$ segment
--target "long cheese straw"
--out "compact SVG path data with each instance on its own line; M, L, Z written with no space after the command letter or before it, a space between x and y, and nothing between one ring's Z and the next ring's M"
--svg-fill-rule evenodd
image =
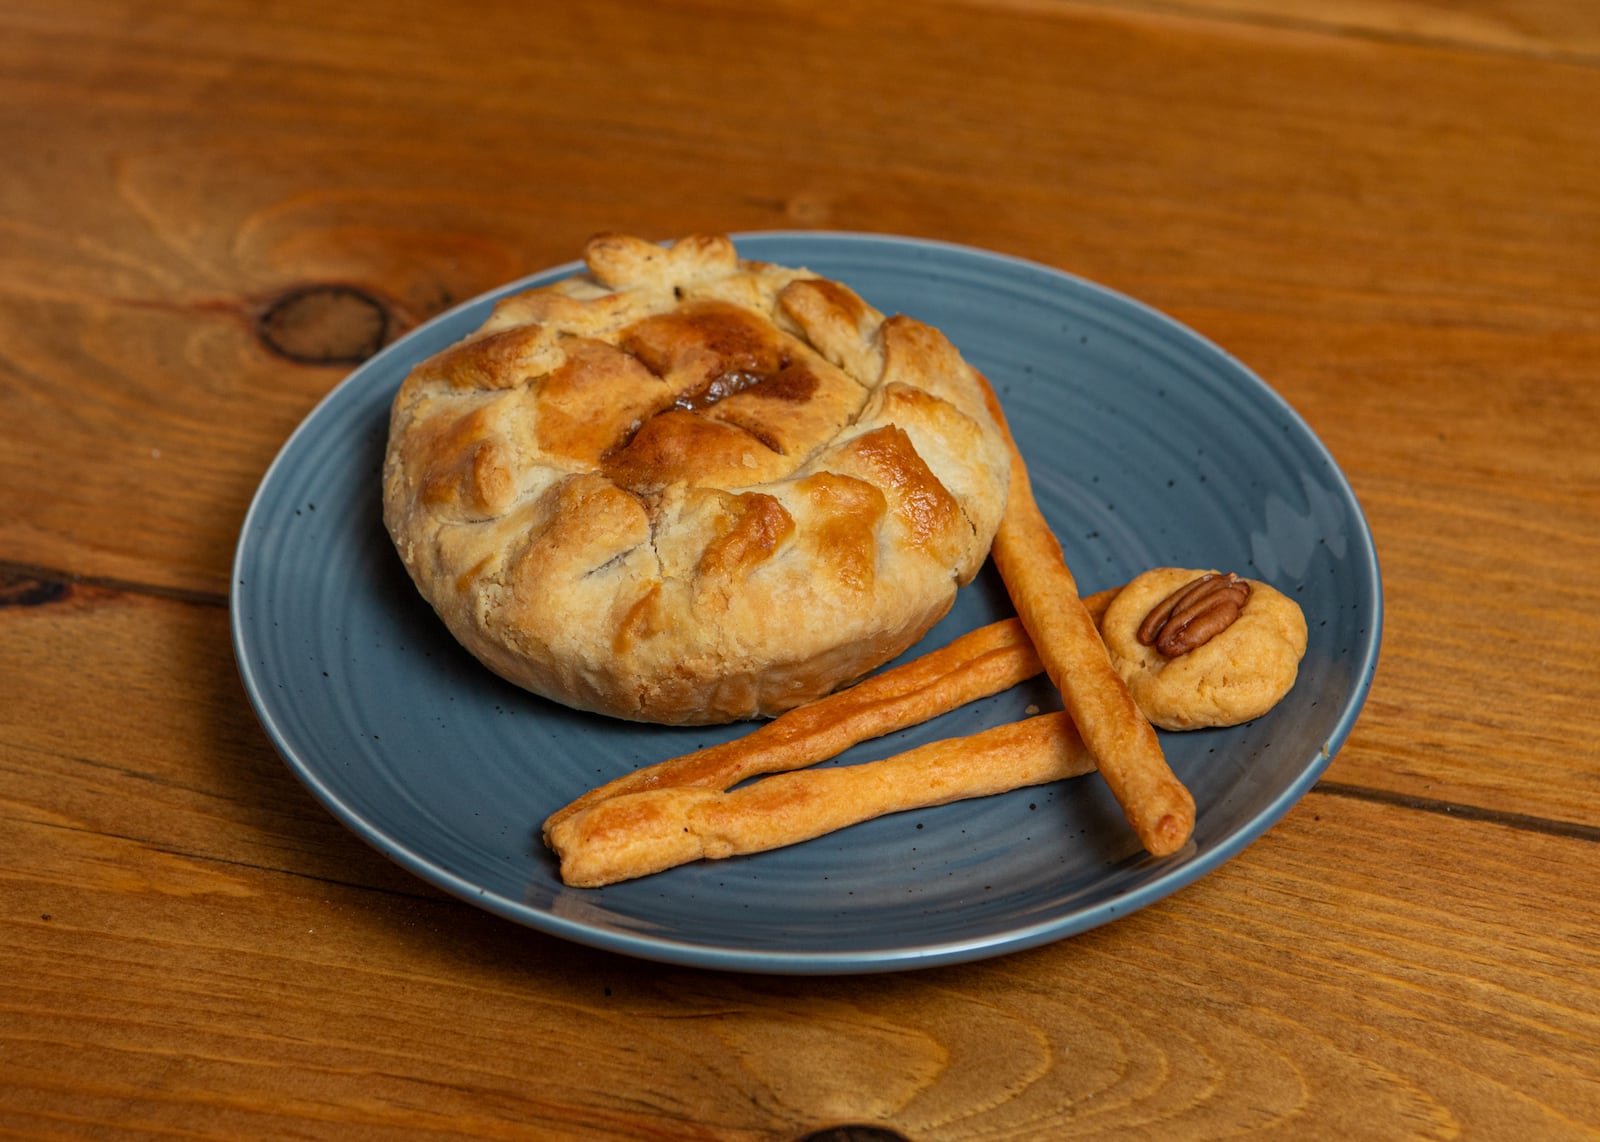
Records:
M727 792L701 786L669 786L612 796L566 816L546 830L546 840L559 857L562 881L574 887L598 887L702 859L720 859L796 843L886 814L939 805L1081 775L1094 766L1065 712L1056 712L996 726L973 735L932 742L880 761L778 774Z
M1011 449L1011 471L1007 505L991 553L1022 623L1087 748L1143 846L1154 856L1167 856L1181 849L1192 833L1195 813L1193 797L1168 767L1158 737L1112 666L1094 621L1083 604L1060 545L1035 501L1026 467L993 390L985 383L987 405Z

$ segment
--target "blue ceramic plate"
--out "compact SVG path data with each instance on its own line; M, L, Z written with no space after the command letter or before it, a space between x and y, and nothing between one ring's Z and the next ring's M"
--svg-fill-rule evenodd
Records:
M743 732L743 728L652 728L573 712L504 684L460 650L410 584L380 522L379 476L391 397L412 364L475 329L498 297L572 273L563 265L467 303L422 326L357 369L298 427L266 475L241 531L232 601L233 641L244 682L268 733L297 777L352 831L419 877L492 913L581 943L667 962L768 973L878 972L976 959L1053 941L1134 912L1218 867L1278 820L1317 779L1356 721L1378 655L1381 588L1370 533L1340 469L1303 421L1261 380L1206 340L1137 302L1047 267L972 249L887 236L769 232L735 237L744 257L800 265L849 284L885 313L905 312L942 328L998 389L1033 475L1037 494L1085 593L1123 582L1152 565L1215 566L1272 582L1305 609L1311 639L1296 689L1270 714L1236 729L1162 735L1169 759L1200 807L1192 846L1166 861L1145 856L1098 777L887 817L785 850L689 866L595 891L564 888L537 832L546 814L615 774ZM1046 684L1030 684L846 754L843 763L886 755L927 739L970 732L1056 703ZM986 569L919 650L1011 613L1002 584Z

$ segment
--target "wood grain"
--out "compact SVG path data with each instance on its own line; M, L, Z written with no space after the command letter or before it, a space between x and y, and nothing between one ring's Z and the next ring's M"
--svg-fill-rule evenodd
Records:
M626 4L543 16L537 57L484 51L494 21L450 21L433 31L426 55L376 17L306 12L304 23L257 20L237 32L192 1L132 30L117 4L8 9L0 97L30 111L0 124L13 167L1 362L20 430L0 476L28 494L0 527L10 558L96 574L220 592L232 528L275 447L341 370L297 367L269 354L254 335L253 317L283 291L321 280L354 283L394 306L397 330L461 298L574 255L586 233L605 225L655 234L793 225L896 230L980 244L1080 271L1191 318L1199 305L1314 319L1400 349L1415 333L1465 325L1485 342L1508 321L1556 336L1593 336L1595 219L1580 188L1595 181L1594 72L1550 62L1293 35L1273 28L1155 20L1073 9L1042 19L1004 10L936 7L913 26L874 6L754 14L712 2L690 8L720 64L670 57L629 86L597 61L638 59L641 20ZM71 241L51 225L60 191L47 139L69 133L82 160L116 176L77 188ZM564 59L562 100L585 115L558 114L536 68L549 57ZM1295 402L1316 354L1306 342L1295 366L1267 374ZM923 76L963 73L961 99L926 101ZM1252 362L1254 344L1203 318L1195 323ZM1338 412L1305 409L1341 455ZM115 466L96 463L108 435L119 440ZM539 196L537 211L519 204L518 180Z
M28 1137L383 1137L791 1139L844 1123L887 1128L916 1141L1063 1137L1593 1138L1600 1135L1598 913L1600 497L1600 322L1600 14L1580 0L943 0L931 4L604 0L538 8L486 0L468 14L412 0L377 7L228 0L10 0L0 13L0 766L0 1134ZM1375 533L1385 581L1384 650L1369 705L1323 783L1245 853L1176 895L1071 941L973 965L854 980L746 977L657 966L584 949L501 922L417 882L345 831L293 780L251 715L231 661L225 605L235 535L253 490L282 440L349 367L310 360L351 357L473 294L573 257L587 234L608 227L664 238L695 230L858 229L964 242L1072 270L1169 311L1252 366L1307 419L1347 472Z
M1347 1138L1512 1127L1556 1138L1600 1119L1588 1063L1600 1041L1600 966L1587 935L1598 920L1592 842L1317 793L1236 862L1165 903L1067 943L990 963L892 978L773 981L656 967L578 948L484 916L400 872L339 827L298 786L255 727L229 668L224 613L214 606L76 587L39 606L0 609L1 868L0 1087L8 1092L0 1125L21 1132L84 1132L113 1124L159 1132L194 1123L212 1136L274 1136L341 1123L377 1130L445 1128L511 1138L530 1122L568 1137L789 1137L837 1121L884 1122L917 1139L1126 1132L1161 1125L1184 1134L1320 1129ZM30 694L16 679L53 677L51 663L96 663L69 684Z
M255 718L233 662L225 609L79 585L64 586L53 601L35 606L0 608L0 744L8 819L70 832L115 837L154 847L180 860L195 858L219 864L280 868L314 880L343 881L355 878L366 888L409 893L432 892L382 859L357 860L344 829L290 777Z
M162 850L143 840L33 819L8 827L0 979L0 1082L7 1091L0 1127L23 1134L195 1129L212 1137L320 1134L330 1126L518 1138L533 1129L572 1138L787 1138L838 1121L880 1122L916 1139L1113 1134L1155 1129L1190 1136L1271 1132L1359 1138L1476 1133L1575 1138L1600 1121L1592 1063L1600 1032L1594 896L1572 876L1593 845L1316 794L1238 862L1168 902L1062 945L989 963L896 977L816 981L749 978L635 964L524 931L457 903ZM1443 852L1462 873L1443 891L1433 871ZM1330 869L1325 852L1332 837L1355 856ZM347 838L356 865L376 860Z
M1593 64L1600 55L1600 16L1592 6L1552 0L1465 0L1444 4L1420 0L1107 0L1106 7L1171 15L1182 13L1244 24L1345 36L1368 36L1391 42L1516 53ZM1073 0L1039 0L1040 6L1067 6Z

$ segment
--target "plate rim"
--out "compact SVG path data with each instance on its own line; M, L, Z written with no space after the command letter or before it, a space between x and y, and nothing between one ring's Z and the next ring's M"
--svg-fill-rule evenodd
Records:
M593 948L674 965L742 972L798 975L861 974L919 969L1009 954L1077 935L1132 913L1185 888L1225 864L1278 823L1318 781L1353 731L1368 697L1381 650L1384 613L1382 574L1370 525L1346 474L1318 434L1282 395L1239 358L1203 334L1144 301L1067 270L1024 257L945 240L867 231L773 229L728 232L736 247L751 241L803 242L941 253L964 259L1009 264L1069 282L1115 308L1132 309L1201 352L1219 359L1281 414L1291 418L1315 450L1327 473L1352 521L1350 574L1359 575L1358 592L1371 610L1352 671L1355 681L1318 753L1255 814L1226 837L1159 876L1116 897L996 933L930 943L844 951L742 948L601 927L564 917L489 890L427 858L366 820L321 780L316 767L288 742L249 655L250 625L239 598L251 545L272 486L302 439L328 411L430 331L494 300L582 271L582 260L571 260L523 276L470 297L418 324L347 373L316 401L282 443L259 479L238 530L229 582L230 639L240 677L257 718L282 761L325 810L369 846L420 879L459 900L526 927Z

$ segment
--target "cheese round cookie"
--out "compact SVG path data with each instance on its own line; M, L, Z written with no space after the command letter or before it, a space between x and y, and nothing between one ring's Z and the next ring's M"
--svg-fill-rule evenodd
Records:
M1142 711L1154 725L1171 730L1237 725L1269 711L1293 686L1307 643L1307 628L1299 605L1267 584L1249 579L1250 592L1235 621L1198 647L1171 658L1139 640L1139 631L1147 616L1177 590L1210 571L1160 568L1140 574L1117 594L1102 617L1101 630L1111 661Z
M585 246L586 273L500 301L479 330L414 367L394 397L383 477L384 522L415 584L459 641L489 668L514 683L573 707L641 721L695 725L776 714L857 678L914 644L943 615L984 561L1004 509L1010 461L1002 436L986 409L979 377L940 332L907 316L885 317L846 287L803 270L743 260L724 236L695 236L665 246L606 233Z

